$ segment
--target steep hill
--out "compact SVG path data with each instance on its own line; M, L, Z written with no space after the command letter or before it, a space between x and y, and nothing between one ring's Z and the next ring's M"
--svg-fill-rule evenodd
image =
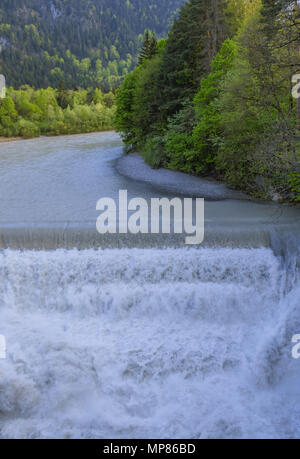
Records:
M134 67L145 29L150 28L160 37L166 35L178 11L184 0L42 0L1 0L0 7L0 72L5 74L9 85L19 86L25 84L37 87L57 86L62 79L67 87L81 86L85 87L99 85L106 91L115 87L123 76Z

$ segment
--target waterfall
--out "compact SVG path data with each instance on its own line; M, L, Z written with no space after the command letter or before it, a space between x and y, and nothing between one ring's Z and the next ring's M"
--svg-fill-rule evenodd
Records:
M122 144L118 135L112 132L54 138L44 138L0 145L0 335L6 339L6 359L0 359L0 438L300 438L300 361L292 358L292 337L300 332L300 270L299 209L289 206L250 201L221 184L165 170L155 171L145 165L141 158L122 155ZM128 190L128 196L144 198L186 196L205 197L205 242L198 248L185 246L185 235L175 234L134 235L130 234L101 235L96 232L96 204L103 196L118 200L119 190Z
M300 362L291 358L291 337L300 331L298 256L293 255L292 245L287 249L273 233L270 247L252 248L136 248L39 251L6 249L0 252L0 333L5 335L7 342L7 359L0 361L0 437L7 438L102 438L175 438L298 437L300 432L300 391L296 383Z

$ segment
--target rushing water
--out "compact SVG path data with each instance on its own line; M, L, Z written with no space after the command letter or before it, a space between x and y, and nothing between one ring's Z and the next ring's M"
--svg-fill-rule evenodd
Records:
M95 233L96 203L100 197L116 197L119 189L128 189L129 195L142 197L171 196L180 191L205 194L211 185L200 181L189 190L186 176L176 178L178 189L156 185L149 171L136 170L136 176L145 182L133 180L124 165L117 162L122 150L119 138L113 133L35 140L0 145L0 241L0 332L7 338L7 358L0 361L0 438L80 438L183 437L187 438L300 437L300 360L292 360L292 335L300 333L300 290L299 211L289 207L250 202L222 187L216 185L221 201L209 201L206 205L206 243L202 248L184 247L183 239L171 237L135 237L101 238ZM170 183L169 173L163 173L160 180Z

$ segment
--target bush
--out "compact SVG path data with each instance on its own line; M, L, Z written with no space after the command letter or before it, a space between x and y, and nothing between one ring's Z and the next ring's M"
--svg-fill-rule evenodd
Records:
M292 194L293 192L293 197L292 197L294 202L300 202L300 172L298 171L294 171L290 174L289 179L289 183Z
M198 173L201 171L201 167L199 163L195 162L195 154L194 150L193 139L191 135L187 133L182 133L171 131L166 134L165 139L165 153L168 160L168 168L182 171L188 173Z
M166 166L165 143L164 137L156 136L148 139L145 145L142 150L142 154L148 164L154 168L158 168Z
M18 135L25 138L32 138L40 136L40 128L36 124L31 121L27 120L21 118L17 123L16 126L16 135Z

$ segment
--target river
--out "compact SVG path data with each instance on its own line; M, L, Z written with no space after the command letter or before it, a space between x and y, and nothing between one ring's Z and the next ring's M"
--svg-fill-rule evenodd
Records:
M114 132L96 134L37 139L0 144L0 333L6 337L7 355L0 362L0 438L300 438L300 361L292 358L292 336L300 333L300 254L299 247L300 209L271 203L253 202L246 197L219 184L167 171L152 171L137 157L122 158L122 142ZM185 247L183 235L99 235L96 231L96 202L103 197L117 198L119 190L128 190L129 197L151 197L197 196L205 198L205 241L201 247Z

